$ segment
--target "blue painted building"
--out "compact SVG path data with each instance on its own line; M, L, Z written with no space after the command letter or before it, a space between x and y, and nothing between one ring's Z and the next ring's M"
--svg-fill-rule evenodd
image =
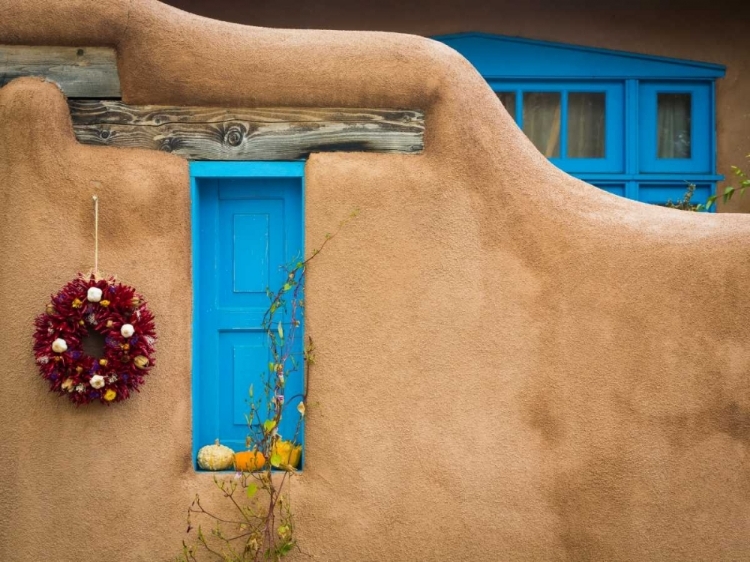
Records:
M648 203L662 204L681 199L690 183L697 187L692 201L704 203L716 190L716 182L723 178L717 173L715 81L725 75L725 68L720 65L480 33L460 33L436 38L465 56L488 82L512 117L540 151L562 170L612 193Z

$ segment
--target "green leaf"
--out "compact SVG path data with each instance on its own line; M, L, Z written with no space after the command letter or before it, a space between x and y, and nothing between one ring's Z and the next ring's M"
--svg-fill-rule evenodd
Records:
M278 453L274 453L271 457L270 461L271 465L275 467L279 467L282 461L281 457Z
M271 372L275 372L276 370L276 368L275 363L271 362L270 361L268 365L270 373Z
M725 203L730 200L735 190L735 188L730 186L730 187L725 188L724 192L723 193L723 200Z
M277 328L277 330L279 337L283 339L284 338L284 334L283 329L281 322L279 322Z
M258 488L256 483L251 483L247 485L246 492L247 496L250 500L256 493Z
M266 432L267 433L268 433L274 429L275 425L275 424L274 420L266 420L263 425Z
M289 283L285 283L283 287L284 292L285 291L289 291L292 287L293 286Z
M249 395L252 399L254 395L254 386L252 383L249 388Z

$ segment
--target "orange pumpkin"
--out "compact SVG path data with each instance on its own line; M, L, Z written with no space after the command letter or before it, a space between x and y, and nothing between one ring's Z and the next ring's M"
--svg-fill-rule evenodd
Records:
M235 453L234 458L234 464L235 470L249 472L256 471L262 469L265 464L265 456L259 451L244 451Z

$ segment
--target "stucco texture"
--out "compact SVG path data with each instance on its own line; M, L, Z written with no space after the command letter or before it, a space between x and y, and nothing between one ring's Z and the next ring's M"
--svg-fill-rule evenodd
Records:
M470 64L447 47L418 37L379 33L271 30L205 20L149 0L98 2L93 0L0 0L0 42L116 46L125 102L139 104L396 107L426 110L426 149L423 155L313 154L306 166L306 244L311 249L356 206L362 213L315 259L309 273L307 329L319 348L311 381L305 469L293 488L300 546L315 561L671 560L738 560L750 558L750 394L747 328L750 312L750 219L744 216L696 214L648 206L610 195L560 172L532 147ZM73 137L65 99L54 85L27 77L0 88L0 409L4 433L0 458L0 559L18 561L166 561L178 552L185 529L185 511L196 492L209 496L212 478L191 469L191 324L190 211L187 162L171 155L147 151L80 146ZM113 407L75 407L47 391L35 368L31 346L34 319L62 283L91 265L91 194L102 197L101 268L138 287L157 316L158 364L139 396Z
M750 151L750 41L747 27L750 16L750 4L721 0L715 0L708 5L704 0L681 0L678 5L672 0L537 0L360 0L322 0L312 3L305 0L257 0L249 10L246 0L167 0L168 4L206 16L233 22L271 27L286 27L392 31L430 36L471 31L492 33L717 63L727 65L726 77L717 81L717 157L718 173L726 175L727 181L719 183L719 193L728 185L734 185L731 165L750 167L746 156ZM727 205L720 199L717 204L719 212L750 212L750 197L735 197Z

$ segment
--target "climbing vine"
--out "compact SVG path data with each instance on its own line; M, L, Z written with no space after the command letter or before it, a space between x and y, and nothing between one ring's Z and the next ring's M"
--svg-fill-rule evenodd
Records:
M300 437L306 412L311 367L315 359L315 349L312 338L300 342L300 330L304 307L305 276L309 264L358 212L354 211L340 223L335 233L326 234L324 242L307 257L285 267L285 283L274 292L268 289L269 305L263 317L262 327L266 335L271 358L265 375L262 389L249 388L247 452L239 463L240 454L235 455L235 474L223 477L214 476L215 489L226 506L220 513L207 508L197 494L187 511L187 534L194 538L190 542L185 540L178 561L195 562L202 560L229 562L279 561L298 546L291 500L292 481L298 470L302 449ZM293 435L284 437L279 432L282 419L296 401L298 418ZM287 396L288 381L294 376L303 376L302 394Z

